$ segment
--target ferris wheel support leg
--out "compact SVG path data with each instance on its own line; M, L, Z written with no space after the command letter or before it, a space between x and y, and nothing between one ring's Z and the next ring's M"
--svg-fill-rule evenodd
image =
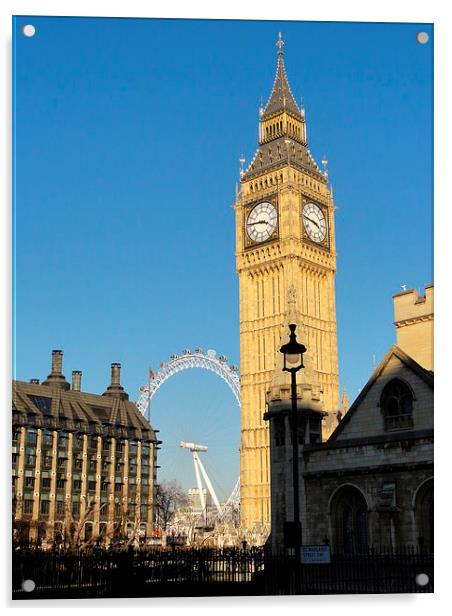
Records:
M221 515L222 510L214 489L208 476L200 459L198 457L198 461L199 467L206 483L208 489L210 493L218 511Z
M192 451L194 465L197 484L201 505L203 515L204 514L206 507L203 490L199 467L200 462L199 457L196 451Z

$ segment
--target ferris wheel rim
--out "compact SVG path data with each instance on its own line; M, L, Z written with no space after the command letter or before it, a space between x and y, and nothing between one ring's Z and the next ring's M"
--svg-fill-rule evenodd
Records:
M195 354L185 349L182 355L172 354L169 362L162 362L156 373L152 372L152 375L147 383L140 387L140 396L135 404L144 416L152 398L164 382L179 372L186 369L204 369L214 373L222 379L228 385L240 408L240 380L237 366L228 366L226 357L221 355L217 358L215 350L208 350L206 354L200 349L196 349Z

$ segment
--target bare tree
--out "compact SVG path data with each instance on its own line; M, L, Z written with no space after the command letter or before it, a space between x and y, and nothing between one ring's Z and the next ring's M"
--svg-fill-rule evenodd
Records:
M63 524L63 534L66 545L71 549L75 549L87 547L96 540L93 533L90 538L85 541L83 536L84 532L85 522L90 521L95 505L95 501L93 497L88 497L85 502L85 507L83 515L79 516L75 516L72 510L70 501L65 503L65 514ZM101 509L107 505L103 504L100 509Z
M121 514L115 518L113 525L112 532L106 535L106 537L110 537L116 545L123 547L128 547L131 545L138 543L140 536L140 520L135 510L133 515L129 515L121 508Z
M174 517L176 510L187 505L188 501L187 495L183 488L174 480L170 482L164 481L157 486L156 495L156 509L157 525L162 531L166 532L170 523Z

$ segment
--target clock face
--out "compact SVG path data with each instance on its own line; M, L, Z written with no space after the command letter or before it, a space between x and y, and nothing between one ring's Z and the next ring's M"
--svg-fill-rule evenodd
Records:
M250 239L256 242L263 242L270 238L276 228L277 222L277 212L275 206L268 202L261 202L253 208L248 217L246 224L246 230Z
M325 217L321 208L313 203L308 203L303 207L302 216L303 224L309 238L313 241L317 243L323 242L326 236L326 231L327 229Z

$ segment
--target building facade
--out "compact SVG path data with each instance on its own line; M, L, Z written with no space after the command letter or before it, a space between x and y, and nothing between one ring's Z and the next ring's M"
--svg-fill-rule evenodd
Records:
M425 349L433 349L432 328L421 328L415 346L411 338L407 346L416 356L424 358L425 365L420 364L397 345L392 346L337 427L325 443L316 442L316 433L300 437L299 462L300 505L303 545L329 544L335 552L355 553L364 552L373 547L393 550L417 548L433 551L433 402L434 376L428 366L433 365L433 358ZM293 488L291 446L292 435L288 416L289 400L282 401L273 395L266 417L270 422L272 473L272 545L274 552L284 548L284 522L293 520ZM412 315L413 305L424 304L416 292L408 291L394 297L396 329L406 314ZM308 400L302 393L307 383L303 383L299 392L300 425L305 424L310 413ZM426 293L433 302L433 285L426 287ZM399 302L401 295L406 300L402 311Z
M155 432L128 397L120 382L120 364L111 364L111 383L102 396L81 391L81 371L72 372L72 386L66 380L62 372L62 352L56 349L52 354L52 371L42 385L35 378L29 382L13 381L12 433L13 519L14 540L18 542L78 547L98 541L105 544L145 542L153 536L156 477L156 453L159 443Z
M262 416L275 365L275 352L280 346L283 327L291 299L296 296L303 323L304 341L312 353L313 367L321 392L326 417L322 425L325 438L334 429L339 408L335 291L336 259L333 192L326 172L319 169L308 148L305 112L296 102L288 82L284 63L283 42L280 36L277 44L278 54L275 82L266 106L260 109L258 149L251 163L241 176L241 187L236 200L236 264L239 280L240 308L241 429L241 517L243 526L251 528L257 524L270 524L270 476L268 427Z
M425 287L424 295L420 295L417 290L413 289L400 292L393 296L394 306L394 323L396 330L397 346L403 350L418 363L428 370L434 370L433 350L434 326L434 287L432 283Z

